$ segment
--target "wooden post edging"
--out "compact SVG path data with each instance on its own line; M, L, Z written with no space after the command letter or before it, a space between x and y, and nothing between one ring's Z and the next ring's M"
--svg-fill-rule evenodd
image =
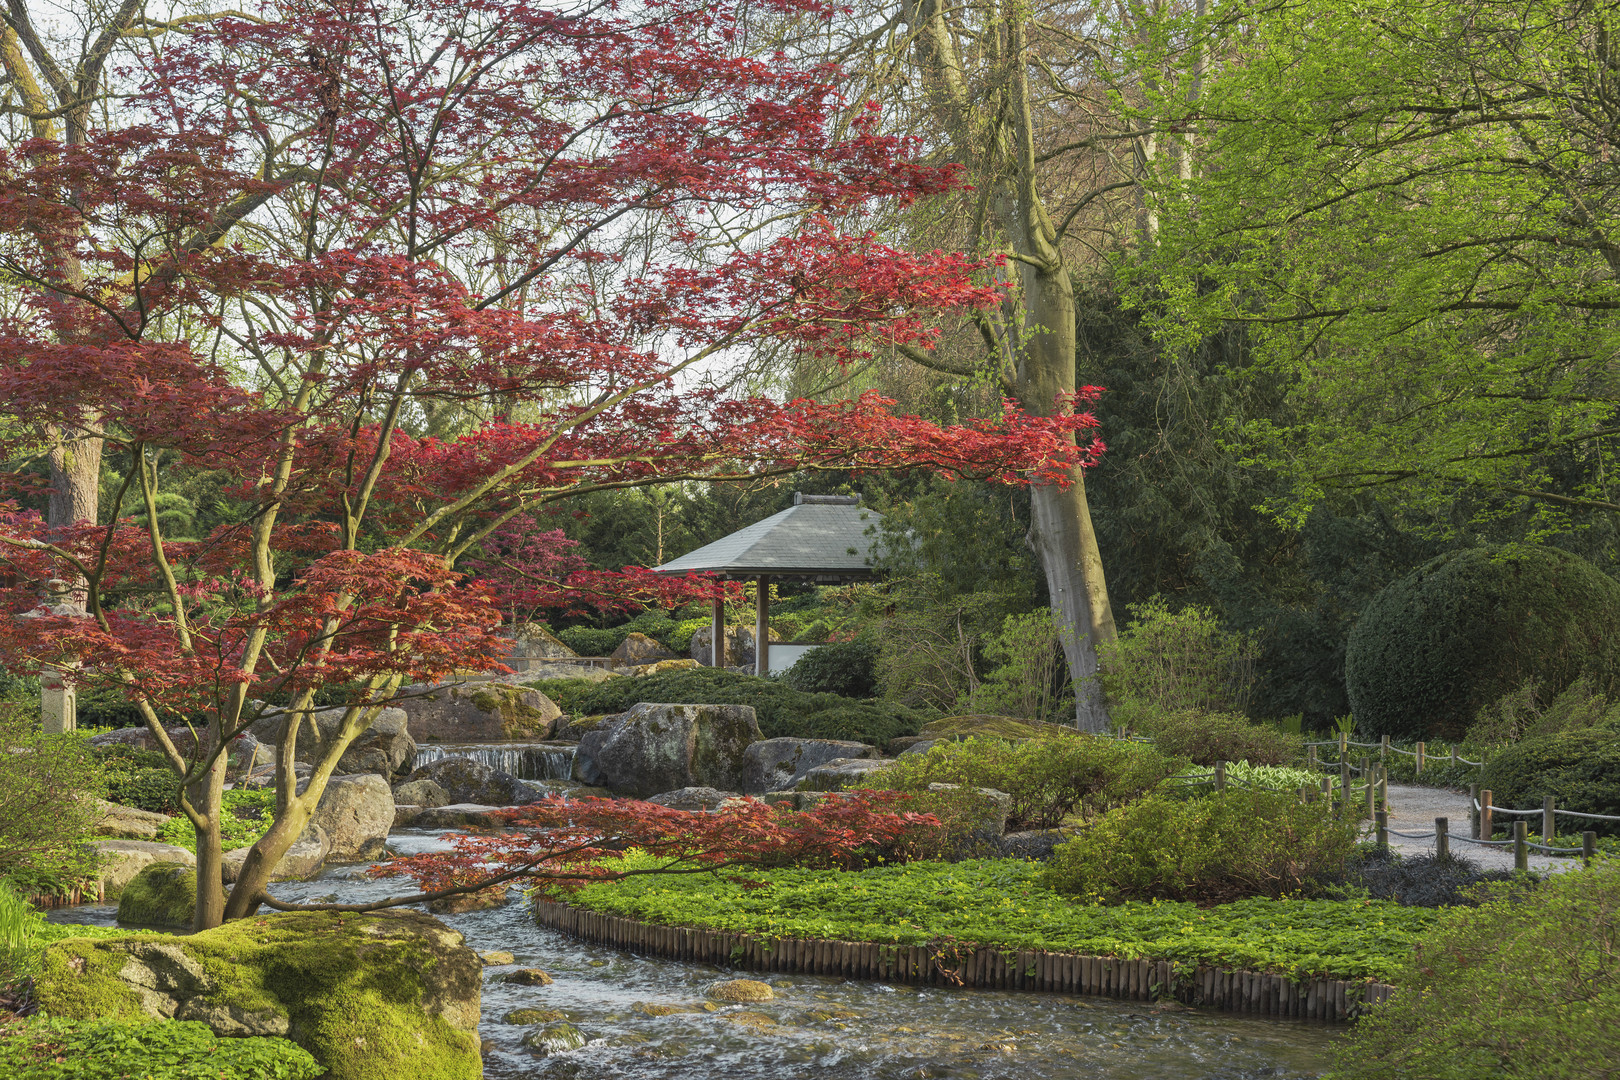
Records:
M779 938L654 924L589 911L561 902L536 899L532 906L538 923L582 940L647 955L726 966L751 972L813 974L908 984L1083 994L1146 1001L1173 998L1183 1003L1234 1012L1331 1022L1352 1021L1366 1009L1389 999L1395 988L1369 980L1316 980L1296 983L1285 975L1176 965L1168 961L1135 960L1034 950L886 945L818 939Z

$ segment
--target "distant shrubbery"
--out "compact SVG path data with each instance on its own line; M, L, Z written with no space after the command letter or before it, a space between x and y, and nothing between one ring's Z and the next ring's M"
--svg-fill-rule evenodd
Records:
M1152 738L1164 753L1188 758L1198 765L1211 766L1220 761L1245 761L1255 765L1287 765L1303 759L1303 740L1301 735L1286 732L1269 725L1252 722L1238 714L1208 712L1190 709L1171 711L1144 709L1133 712L1133 729Z
M793 688L807 693L829 693L852 698L869 698L877 694L877 677L874 669L879 650L872 641L859 640L824 644L806 653L783 675L783 681Z
M862 785L924 793L933 782L999 789L1013 798L1008 831L1055 828L1074 812L1097 812L1141 796L1185 764L1143 744L1077 734L1015 743L994 738L972 738L959 742L937 743L925 754L907 756L868 776Z
M1172 612L1158 596L1132 608L1132 620L1113 641L1100 644L1101 679L1116 721L1140 727L1140 713L1162 714L1189 711L1240 713L1246 708L1257 674L1258 647L1250 635L1226 631L1212 611L1196 606Z
M77 845L90 832L96 811L87 797L102 791L101 770L83 737L74 734L47 735L40 732L37 719L12 703L0 703L0 880L10 880L24 893L65 890L90 871L90 860Z
M1603 727L1532 737L1494 753L1480 776L1480 786L1491 790L1496 804L1511 809L1536 809L1545 797L1552 796L1560 808L1582 813L1620 815L1620 741L1615 732ZM1610 834L1620 834L1620 822L1584 821L1580 827Z
M564 710L578 716L621 712L639 702L686 704L736 704L753 706L765 738L785 736L856 740L883 747L893 738L917 733L928 716L892 702L859 700L826 693L804 693L778 680L744 675L720 669L700 668L633 678L616 678L594 684L582 679L543 680L532 684L550 697Z
M1153 795L1117 809L1092 822L1078 837L1058 848L1046 871L1045 883L1059 892L1114 903L1127 900L1186 900L1208 905L1248 897L1283 897L1338 877L1355 845L1356 825L1333 820L1320 805L1301 803L1296 795L1230 789L1195 799L1177 800Z

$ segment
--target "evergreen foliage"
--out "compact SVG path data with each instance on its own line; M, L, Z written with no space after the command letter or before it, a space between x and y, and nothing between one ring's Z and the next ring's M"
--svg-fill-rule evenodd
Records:
M1480 786L1492 792L1494 804L1511 809L1539 809L1546 796L1554 797L1557 807L1579 813L1620 815L1620 732L1605 727L1533 737L1492 754L1480 777ZM1620 822L1581 821L1580 830L1590 829L1609 835L1620 835ZM1569 818L1559 823L1565 829Z
M1620 584L1580 557L1552 548L1518 544L1462 550L1438 557L1384 590L1366 609L1349 638L1346 665L1347 690L1359 729L1365 734L1410 739L1461 737L1483 707L1531 679L1554 694L1584 676L1597 693L1620 694Z

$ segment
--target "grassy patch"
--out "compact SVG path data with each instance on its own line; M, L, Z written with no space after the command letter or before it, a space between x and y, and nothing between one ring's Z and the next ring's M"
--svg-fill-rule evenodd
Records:
M1201 909L1189 903L1155 902L1108 906L1071 900L1040 884L1040 866L1019 860L984 860L955 863L918 862L847 873L790 869L746 872L746 876L642 877L589 885L567 898L588 909L652 922L770 935L914 945L950 941L1015 949L1030 948L1286 973L1297 978L1388 978L1398 972L1437 913L1383 901L1247 900ZM633 853L625 860L641 866L653 860Z

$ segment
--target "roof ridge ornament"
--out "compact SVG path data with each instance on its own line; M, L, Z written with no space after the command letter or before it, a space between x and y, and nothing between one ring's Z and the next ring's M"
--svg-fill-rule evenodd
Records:
M861 495L827 495L807 494L803 492L795 492L793 505L859 505L862 499Z

